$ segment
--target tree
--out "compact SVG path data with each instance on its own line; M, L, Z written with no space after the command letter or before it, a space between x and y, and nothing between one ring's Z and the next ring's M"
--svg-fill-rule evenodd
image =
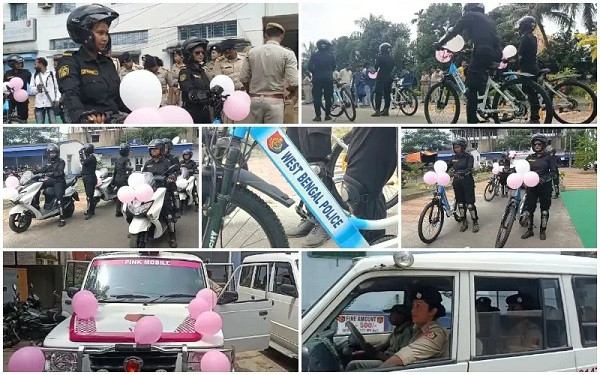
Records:
M524 150L530 148L530 139L532 134L535 130L527 129L509 129L507 137L498 142L498 148L505 150Z
M4 145L38 144L52 142L50 136L58 135L59 129L55 127L4 127L3 140Z
M159 138L166 138L171 139L181 134L186 132L186 128L180 127L146 127L144 128L137 128L129 129L125 130L124 134L119 141L119 143L134 139L141 139L142 144L148 144L151 140Z
M303 45L302 60L302 74L306 74L308 71L308 65L310 58L317 50L316 44L313 42L309 42L309 44L304 43Z
M594 130L581 134L578 138L577 145L574 149L575 153L575 159L574 166L580 168L590 163L597 161L597 132Z
M404 131L401 140L401 149L403 153L408 153L427 150L436 151L447 150L451 145L450 133L436 129L428 128L420 129L414 131Z
M593 33L588 35L586 34L577 34L576 37L579 41L578 40L577 46L585 49L589 49L590 56L594 62L597 58L597 33L595 30Z
M595 78L597 73L597 65L593 60L590 50L584 44L579 44L579 40L573 36L571 32L567 30L556 34L549 42L548 48L538 54L538 63L541 68L548 68L553 72L560 72L567 69L579 74L584 74Z

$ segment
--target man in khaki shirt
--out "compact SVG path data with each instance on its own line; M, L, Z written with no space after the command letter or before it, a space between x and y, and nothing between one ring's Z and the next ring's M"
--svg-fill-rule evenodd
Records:
M133 62L131 57L129 53L125 51L120 57L121 67L118 72L121 80L130 72L143 69L143 67L138 65Z
M240 75L240 79L251 96L251 109L248 122L258 124L282 124L284 119L284 103L286 83L290 83L287 89L290 94L290 98L295 102L297 98L298 78L297 60L293 51L280 45L284 37L285 29L277 23L268 23L265 32L266 43L250 49L243 63Z
M221 57L220 46L218 45L213 45L209 47L209 61L205 64L204 64L203 68L207 75L209 79L211 79L216 75L214 72L214 68L216 64L216 61Z
M229 76L234 81L235 90L243 90L244 86L240 80L240 74L245 56L241 54L238 54L235 48L235 43L231 40L223 40L220 45L219 48L222 54L215 62L212 72L213 76L220 75L220 74Z
M179 87L179 74L181 70L185 65L183 62L183 55L180 49L173 52L173 57L174 63L169 70L169 74L170 74L173 85L169 91L168 104L173 105L182 106L181 91Z

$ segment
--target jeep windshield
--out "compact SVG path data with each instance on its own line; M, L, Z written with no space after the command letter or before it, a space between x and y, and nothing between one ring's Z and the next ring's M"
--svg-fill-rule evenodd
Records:
M132 258L112 259L98 259L93 261L86 279L84 288L94 293L100 302L109 303L130 302L149 303L189 303L195 296L199 290L207 287L201 263L192 261L152 258Z

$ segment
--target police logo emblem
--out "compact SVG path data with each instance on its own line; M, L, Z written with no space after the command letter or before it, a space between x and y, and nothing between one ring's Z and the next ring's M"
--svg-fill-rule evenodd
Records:
M435 339L436 335L434 332L431 331L427 333L426 336L427 338L432 340Z
M181 82L185 80L186 80L187 77L185 73L182 73L179 77L179 81Z
M278 130L276 133L275 133L267 139L267 145L269 150L274 153L278 154L282 152L283 150L287 148L287 144L279 132Z
M416 295L416 299L421 299L422 297L422 295L419 291Z
M59 78L64 78L69 75L70 71L69 70L69 66L67 65L63 65L65 66L60 67L58 73Z

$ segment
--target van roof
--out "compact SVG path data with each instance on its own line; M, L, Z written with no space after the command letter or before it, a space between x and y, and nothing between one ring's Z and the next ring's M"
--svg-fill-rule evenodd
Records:
M245 257L242 263L264 262L271 261L294 261L299 259L299 256L297 252L285 253L280 253L271 252L267 253L252 255Z
M414 257L414 263L407 269L452 270L481 271L495 272L493 271L512 272L566 274L597 275L597 259L588 257L561 255L542 252L537 253L533 252L524 253L508 252L442 252L428 253L410 252ZM379 256L370 256L358 259L354 268L358 271L369 269L396 267L392 255L383 255Z
M202 263L202 260L198 257L194 255L188 253L172 252L158 252L154 255L143 255L138 252L132 252L124 251L122 252L114 252L100 255L95 257L94 259L136 258L148 258L171 259L182 260L198 262Z

